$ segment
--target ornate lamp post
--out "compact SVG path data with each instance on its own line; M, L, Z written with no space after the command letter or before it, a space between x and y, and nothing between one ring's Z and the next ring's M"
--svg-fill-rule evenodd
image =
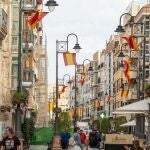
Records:
M23 16L23 4L24 0L20 0L19 5L19 33L18 48L18 81L17 92L21 92L23 91L22 88L22 52L23 54L22 49L22 32ZM17 107L15 111L16 120L15 121L15 129L16 135L20 138L22 138L21 123L21 109L20 104L17 104ZM54 0L49 0L46 5L46 6L53 7L58 6Z
M90 65L88 69L89 73L91 71L93 71L92 64L90 60L89 59L85 59L83 62L83 72L77 72L77 65L75 65L75 83L74 87L73 87L75 91L75 94L74 101L75 99L74 104L74 129L76 127L77 119L77 82L76 77L77 79L77 74L79 74L84 73L84 69L85 61L89 61L90 63Z
M56 106L55 111L56 109L55 114L55 135L59 134L58 133L58 124L59 118L58 116L60 112L60 110L58 106L58 93L59 95L58 90L58 54L60 53L69 52L68 48L69 38L69 37L74 36L76 38L76 42L74 48L73 48L76 52L80 52L79 51L81 48L78 42L78 38L76 34L72 33L71 33L67 35L67 40L65 41L58 41L57 39L56 44Z

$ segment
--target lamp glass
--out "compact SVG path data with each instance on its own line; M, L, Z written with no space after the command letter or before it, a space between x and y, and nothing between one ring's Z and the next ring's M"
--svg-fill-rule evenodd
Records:
M48 6L49 11L52 12L55 10L55 6Z
M91 65L88 69L89 72L93 71L93 67Z
M79 44L77 43L76 43L73 49L75 49L76 53L78 53L79 52L81 48Z

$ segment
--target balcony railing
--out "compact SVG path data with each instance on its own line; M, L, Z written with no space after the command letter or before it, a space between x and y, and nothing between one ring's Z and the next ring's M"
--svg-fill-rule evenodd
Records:
M23 83L22 83L24 87L31 87L33 82L34 82L34 73L32 69L24 69L23 72Z
M26 54L27 53L33 50L34 48L34 42L35 38L33 32L29 30L24 30L23 33L23 50Z
M4 9L0 8L0 40L2 40L6 37L8 28L8 16L6 12L5 13Z

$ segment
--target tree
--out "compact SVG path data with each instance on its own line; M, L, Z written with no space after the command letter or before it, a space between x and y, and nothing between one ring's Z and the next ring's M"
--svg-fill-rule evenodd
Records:
M111 128L111 126L110 119L108 118L104 118L100 120L101 122L101 131L104 133L108 133Z
M95 128L99 130L100 128L100 122L98 118L97 120L93 120L91 127L91 128Z
M115 125L115 129L117 132L126 131L127 128L125 127L121 127L120 125L127 122L126 117L124 116L119 116L121 117L114 118L113 121Z
M69 131L71 131L71 121L69 117L69 114L66 112L62 112L60 115L60 117L59 122L60 120L59 125L59 131L63 131L66 127L68 130Z
M24 118L24 123L22 125L22 131L24 139L24 142L28 145L30 142L34 134L35 129L34 124L35 126L36 112L31 112L31 117L29 118Z

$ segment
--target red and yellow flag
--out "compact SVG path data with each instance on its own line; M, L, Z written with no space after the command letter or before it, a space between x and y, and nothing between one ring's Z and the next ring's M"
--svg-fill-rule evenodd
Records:
M97 111L100 111L101 107L101 101L99 99L97 102Z
M37 11L28 21L28 22L32 29L36 28L35 27L44 17L45 16L49 13L47 12L41 12Z
M121 93L121 97L127 97L129 92L129 90L125 90L123 89Z
M111 99L111 96L109 94L107 97L107 103L109 103Z
M130 77L130 65L131 61L129 60L125 60L123 61L125 69L124 72L124 74L127 79L127 80L129 86L131 82Z
M66 52L67 53L63 53L63 55L65 66L69 65L73 65L77 64L76 61L76 53L72 53Z
M63 86L60 91L58 95L58 99L60 99L61 93L62 95L65 91L67 87L68 86L64 85Z
M136 41L136 37L134 36L124 36L126 37L121 37L124 38L126 40L130 48L134 50L140 50L139 46Z
M86 77L86 73L81 73L81 85L83 86L85 83Z

